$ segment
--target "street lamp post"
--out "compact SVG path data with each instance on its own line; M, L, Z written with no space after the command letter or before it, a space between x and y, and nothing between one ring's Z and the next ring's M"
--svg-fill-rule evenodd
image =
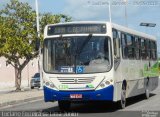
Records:
M140 23L140 26L151 27L155 27L157 25L154 23L147 23L144 22Z
M40 38L40 34L39 21L39 15L38 4L38 0L35 1L36 3L35 2L36 6L36 17L37 29L37 34L38 38Z
M112 23L112 19L111 12L111 5L110 1L108 1L109 7L109 17L110 23Z
M127 9L127 4L128 0L124 0L125 4L125 24L127 28L128 26L128 22Z

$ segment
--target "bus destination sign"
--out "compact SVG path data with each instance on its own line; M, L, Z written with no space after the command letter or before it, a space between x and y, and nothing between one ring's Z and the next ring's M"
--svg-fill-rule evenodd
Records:
M106 25L104 24L69 24L65 25L61 25L49 26L48 29L48 36L54 35L67 34L89 34L87 33L96 34L105 34L106 32Z

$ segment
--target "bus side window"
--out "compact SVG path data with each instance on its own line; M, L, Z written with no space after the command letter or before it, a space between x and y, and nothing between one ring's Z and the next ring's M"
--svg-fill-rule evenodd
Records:
M151 58L153 61L154 57L154 45L152 40L151 42Z
M149 60L150 60L151 56L150 55L150 40L148 39L146 39L146 59Z
M151 59L151 42L152 41L148 40L148 45L147 49L148 47L147 54L149 59Z
M122 54L123 58L128 58L128 49L127 45L126 34L122 33L121 36L121 41L122 45L121 43L122 49Z
M134 36L133 36L129 34L127 34L127 40L128 54L128 58L130 59L134 59L135 55L135 40Z
M151 55L152 59L155 60L157 59L157 47L156 42L152 41L151 44L151 52L152 50Z
M157 43L155 42L154 41L155 45L155 59L156 61L158 57L157 52Z
M113 30L113 37L114 51L114 55L115 59L119 59L120 57L120 52L119 47L120 49L119 44L119 38L120 40L118 33L118 31L114 29Z
M141 47L140 49L141 45L140 47L141 44L140 41L141 43L140 38L136 37L135 38L136 51L135 49L136 53L136 59L139 60L140 59L140 55L141 49L140 51Z
M146 40L142 38L141 41L141 50L142 54L141 52L142 59L144 59L144 61L147 57L147 53L146 48L147 50L146 44L147 46L146 41Z

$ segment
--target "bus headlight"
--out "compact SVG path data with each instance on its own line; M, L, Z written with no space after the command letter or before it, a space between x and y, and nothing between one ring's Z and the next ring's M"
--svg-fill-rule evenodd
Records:
M102 82L100 85L101 88L104 88L105 86L104 82L103 84Z
M113 85L113 80L112 79L110 80L105 80L100 84L96 90L99 90L104 88L110 85Z
M106 85L110 85L110 81L106 81L105 83Z
M48 86L51 84L48 82L46 82L45 85Z
M50 84L51 89L52 88L55 88L55 85L54 84Z
M45 84L47 87L56 88L54 84L51 82L47 82L49 81L45 82Z

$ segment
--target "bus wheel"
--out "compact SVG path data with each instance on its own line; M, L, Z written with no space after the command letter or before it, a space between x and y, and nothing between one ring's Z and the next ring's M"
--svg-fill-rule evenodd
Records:
M122 85L121 96L121 101L120 105L121 109L124 109L126 106L126 88L124 84Z
M71 105L71 102L69 101L58 101L58 105L61 111L68 111Z
M148 99L149 99L150 95L149 84L149 79L148 79L145 91L145 98Z

